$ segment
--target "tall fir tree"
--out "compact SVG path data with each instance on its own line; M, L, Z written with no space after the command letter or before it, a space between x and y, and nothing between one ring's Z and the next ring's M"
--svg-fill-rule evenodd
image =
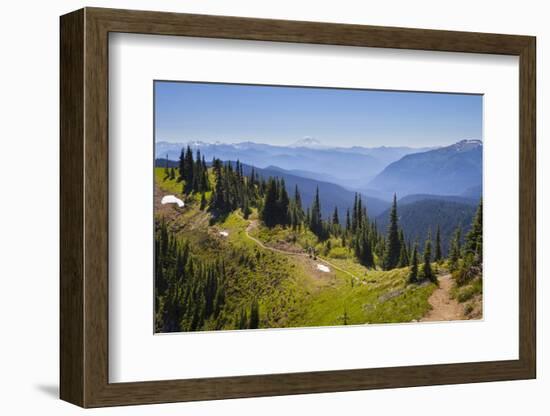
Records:
M250 329L255 329L259 328L260 320L259 305L257 300L256 299L252 302L250 312L250 317L248 327Z
M393 202L390 214L390 221L388 227L385 248L383 262L383 268L386 270L390 270L396 268L399 263L399 258L401 249L398 228L397 203L396 195L394 194Z
M425 242L424 252L423 255L424 259L423 268L423 278L431 281L435 283L437 280L436 276L433 271L431 266L432 246L431 236L430 232L429 232Z
M368 268L374 268L374 258L371 244L367 227L363 227L359 229L356 237L355 248L355 253L357 258L362 265Z
M311 208L310 219L310 228L314 234L316 234L320 239L323 233L322 226L321 210L319 193L319 189L317 186L316 192L313 203Z
M357 200L358 202L357 195L357 191L355 194L355 198L353 202L353 211L351 215L351 230L354 234L356 230L357 231L358 224L357 209Z
M405 241L403 229L400 229L399 233L400 247L400 252L398 266L401 267L405 267L409 265L409 255L407 251L407 246Z
M265 225L269 227L273 227L277 225L278 217L278 212L277 208L278 202L278 189L277 184L275 179L270 178L268 182L262 210L261 213L261 218Z
M418 281L418 245L416 242L413 249L413 252L411 258L411 265L409 274L408 279L410 283L417 283Z
M285 225L289 224L289 205L290 201L288 195L284 179L281 179L279 189L279 194L277 203L278 219L278 224Z
M338 212L338 208L339 207L335 206L332 218L332 221L333 225L340 225L339 217Z
M357 207L357 227L361 227L363 223L363 208L361 195L358 196Z
M483 259L482 250L483 241L482 234L483 233L482 226L482 209L483 211L482 202L481 198L476 212L476 213L469 231L466 236L465 241L464 248L465 254L471 254L474 258L474 262L478 264L482 263Z
M182 147L180 154L178 164L178 173L179 173L178 177L178 181L182 181L184 179L185 161L185 152L183 148Z
M298 210L303 212L303 208L302 204L301 195L298 188L298 185L295 185L294 199L296 207Z
M189 145L188 145L186 150L184 159L183 164L183 180L185 181L184 190L187 193L191 191L193 187L194 169L194 163L193 154L191 149Z

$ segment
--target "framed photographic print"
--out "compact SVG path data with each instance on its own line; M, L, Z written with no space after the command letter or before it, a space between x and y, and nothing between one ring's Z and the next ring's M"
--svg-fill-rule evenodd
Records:
M86 8L61 17L61 399L85 407L92 407L523 379L536 377L535 288L535 37L90 8Z

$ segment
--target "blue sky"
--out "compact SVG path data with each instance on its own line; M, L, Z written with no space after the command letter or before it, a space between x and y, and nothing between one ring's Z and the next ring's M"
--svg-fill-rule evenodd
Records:
M247 141L277 145L287 145L307 137L313 138L328 146L408 146L415 147L452 144L462 139L482 139L482 95L400 92L362 90L199 83L155 81L155 136L156 141L183 142L195 140L210 142L217 141L231 143Z

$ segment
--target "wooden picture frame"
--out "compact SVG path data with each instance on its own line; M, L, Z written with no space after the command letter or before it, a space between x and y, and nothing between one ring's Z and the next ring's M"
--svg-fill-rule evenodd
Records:
M93 407L328 392L536 378L536 257L536 199L535 86L536 42L534 37L521 36L276 20L92 8L86 8L62 16L60 21L61 111L60 286L60 395L62 399L83 407ZM108 372L108 67L108 36L110 32L287 42L492 54L514 55L519 57L520 180L519 327L519 360L330 371L127 383L109 383Z

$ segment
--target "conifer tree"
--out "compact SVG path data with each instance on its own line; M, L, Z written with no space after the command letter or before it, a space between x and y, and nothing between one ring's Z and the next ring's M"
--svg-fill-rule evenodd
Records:
M449 249L449 267L450 271L455 271L458 266L458 262L460 255L460 249L461 229L459 225L455 231L452 238Z
M207 191L210 190L210 183L208 175L208 171L205 159L203 154L201 163L202 167L203 177L202 183L203 181L203 191Z
M251 213L252 213L249 203L248 197L246 195L244 198L242 212L243 210L243 215L244 219L248 219Z
M178 165L178 169L179 173L178 177L178 181L182 181L184 179L185 161L185 153L183 148L182 148L180 153Z
M301 196L297 185L295 185L294 199L296 207L299 211L303 210Z
M292 202L292 214L291 221L293 229L297 229L301 224L304 218L304 214L302 205L301 196L297 185L295 185L294 195L294 199Z
M386 240L383 263L383 267L386 271L394 268L398 266L399 261L400 251L400 243L398 229L398 223L396 195L394 194L393 202L390 214L390 222L388 226L387 236Z
M418 281L418 245L419 244L415 243L412 255L411 262L411 266L408 279L410 283L417 283Z
M287 225L289 223L288 219L289 205L289 199L288 194L286 188L284 179L281 179L279 190L278 205L278 223L283 225Z
M193 186L194 170L194 163L193 154L189 145L188 145L186 150L185 155L183 162L183 173L182 177L185 182L184 191L187 193L191 191Z
M424 258L423 271L423 278L429 280L433 282L437 282L437 279L431 267L431 253L432 247L431 236L429 232L425 244L423 256Z
M250 316L249 323L248 327L251 329L255 329L259 328L259 323L260 319L259 314L259 306L257 301L256 299L251 303Z
M407 246L405 242L403 230L401 228L399 233L400 247L400 253L398 267L405 267L409 265L409 256L407 250Z
M317 186L315 197L311 208L310 227L313 233L320 237L322 236L322 228L321 209L320 205L319 190Z
M370 241L367 228L363 226L359 231L356 238L355 247L355 252L356 256L361 264L368 268L374 268L374 258Z
M465 254L472 254L474 257L474 262L478 264L482 263L482 245L483 241L482 236L482 200L480 200L477 210L470 229L466 237L464 246Z
M262 211L261 212L261 218L265 225L269 227L274 227L277 223L278 218L277 211L278 194L277 185L275 179L271 178L268 182Z
M363 223L363 211L361 195L358 196L357 209L357 227L361 227Z
M243 307L241 310L238 318L237 329L247 329L249 325L248 324L248 318L246 310Z
M216 182L214 191L211 200L211 208L221 212L225 212L226 208L226 203L224 191L222 171L222 162L218 159L213 160L213 169L215 176Z
M358 196L356 192L355 195L351 223L351 229L354 234L357 229L358 225Z
M167 154L165 159L164 176L164 180L165 180L169 177L168 160L168 156Z
M346 228L346 232L349 232L351 228L350 215L349 207L346 212L346 222L345 226Z
M332 221L333 225L340 225L338 213L338 208L339 207L335 206L332 218Z
M342 324L345 325L349 325L349 316L346 308L345 307L341 320L342 318Z

